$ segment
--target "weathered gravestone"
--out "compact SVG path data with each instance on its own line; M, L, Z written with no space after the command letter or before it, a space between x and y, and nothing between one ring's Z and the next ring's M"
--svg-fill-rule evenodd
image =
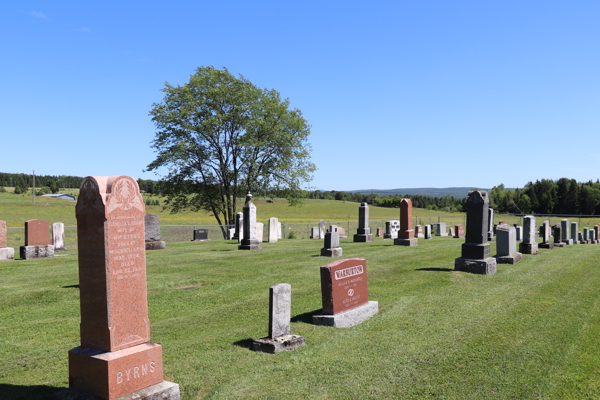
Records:
M460 224L455 226L455 231L454 238L464 238L465 234L464 225Z
M271 243L275 243L278 241L279 237L278 229L280 225L279 224L278 219L274 217L270 217L268 221L268 242Z
M402 199L400 203L400 229L397 234L398 237L394 240L394 245L412 246L416 246L418 239L414 237L414 231L412 228L412 199Z
M244 213L240 212L236 214L235 227L235 233L233 239L238 241L238 243L240 242L243 237L243 214Z
M595 244L599 243L598 242L598 239L597 239L595 230L594 229L590 229L589 231L590 239L590 243Z
M564 247L567 245L566 244L562 242L562 232L561 225L560 223L553 226L554 247Z
M376 227L376 237L383 237L384 235L384 229L382 227L378 227L377 229Z
M320 268L322 300L323 307L321 315L313 315L313 323L317 325L323 325L341 328L351 327L359 324L378 313L378 301L368 301L368 286L367 259L354 258L335 261Z
M160 240L160 216L152 214L146 214L144 218L145 220L145 250L161 250L166 248L166 243Z
M574 245L575 244L579 244L578 231L578 223L576 222L571 222L571 239Z
M452 227L448 227L447 230L447 235L453 237L454 235L454 228Z
M497 253L495 257L497 263L504 264L515 264L521 260L522 254L516 251L516 231L514 227L506 224L501 224L497 227L496 234L496 247Z
M522 254L537 254L538 246L535 235L535 228L536 222L535 217L527 214L524 218L524 230L523 241L519 244L519 249Z
M427 239L432 239L432 229L431 225L428 224L424 226L424 239L429 240Z
M208 229L196 229L194 230L193 231L193 237L192 241L207 241L208 239Z
M436 224L436 236L448 236L448 234L446 231L446 225L444 222L440 222Z
M587 244L583 237L583 233L580 231L579 233L578 231L578 235L579 241L578 239L578 244Z
M339 235L340 239L345 238L346 238L345 231L346 230L342 227L338 226L337 229L336 229Z
M539 248L550 249L554 248L554 243L550 242L549 222L546 219L541 227L541 231L540 233L542 237L543 242L539 244L538 245Z
M489 199L487 191L470 191L467 203L467 222L465 243L462 246L462 257L455 259L455 270L469 272L478 274L493 275L496 271L496 258L489 257L488 228L489 230L488 216Z
M235 228L229 228L227 231L227 240L233 240L235 236Z
M523 237L522 232L523 230L521 226L514 224L517 226L514 226L516 238L517 241L521 241Z
M424 232L424 226L422 225L415 225L415 237L419 238L423 238L425 237Z
M332 232L327 232L325 235L324 244L324 248L321 249L320 255L330 257L337 257L342 256L344 250L340 247L339 234L336 230Z
M385 226L386 224L386 231L384 234L384 239L395 239L397 238L397 234L400 229L400 221L398 220L389 220L391 221L386 221Z
M244 206L243 219L243 237L240 242L238 249L243 250L256 250L261 248L260 243L257 237L256 218L256 206L251 202L252 194L248 193L246 198L246 202Z
M369 209L367 203L363 201L359 208L359 225L356 233L353 238L353 242L372 242L372 236L371 231L369 225Z
M318 227L315 227L311 228L311 239L320 239L320 228Z
M8 240L6 222L0 220L0 261L7 260L14 260L14 248L8 246Z
M264 237L264 224L260 222L257 222L255 226L256 232L256 237L259 242L259 243L263 241Z
M52 226L52 243L54 246L54 251L65 251L64 242L64 224L59 222L57 223L53 223Z
M594 228L594 236L597 244L599 242L600 234L600 225L595 225Z
M323 219L321 219L319 225L319 237L320 239L324 239L325 235L325 223Z
M161 345L150 342L150 326L148 318L144 233L144 203L135 180L127 176L87 177L82 182L76 209L79 262L79 283L81 319L80 330L81 345L69 351L69 388L56 393L62 399L86 398L84 394L94 395L102 399L114 399L127 395L132 399L179 399L179 385L164 381L162 350Z
M487 228L488 234L487 232L488 237L488 241L492 241L494 240L493 221L493 210L492 208L488 208L488 224ZM468 226L467 229L468 231Z
M278 239L282 239L282 225L280 221L278 219L277 224L277 235Z
M54 257L54 245L49 243L48 232L48 221L44 220L30 220L25 222L25 245L20 247L20 255L21 259L45 258Z
M273 286L269 289L269 318L268 337L253 341L252 350L270 353L274 353L296 349L304 344L304 337L299 335L291 335L291 285L284 283L280 283Z
M589 232L589 228L588 227L584 227L583 234L583 240L585 244L589 244L590 242Z
M565 219L561 220L561 242L567 245L572 245L573 241L570 234L569 233L570 228L568 219Z

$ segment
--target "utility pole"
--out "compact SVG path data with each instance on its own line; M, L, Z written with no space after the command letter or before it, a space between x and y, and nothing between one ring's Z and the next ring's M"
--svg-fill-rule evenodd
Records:
M32 194L33 204L35 204L35 172L33 169L33 183Z

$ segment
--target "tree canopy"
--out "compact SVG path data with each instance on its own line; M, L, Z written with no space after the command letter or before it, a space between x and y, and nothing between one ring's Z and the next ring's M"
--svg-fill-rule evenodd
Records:
M252 191L285 190L291 204L298 204L302 184L311 181L315 166L310 160L311 147L307 140L311 128L299 109L290 109L289 99L282 99L276 90L260 89L242 76L236 77L225 68L199 67L184 86L173 86L167 83L163 89L165 96L160 103L154 103L149 113L156 127L156 136L151 145L157 154L156 159L147 166L147 170L158 172L165 167L169 173L160 180L160 192L166 196L165 206L175 212L185 209L206 210L212 213L225 234L224 226L235 223L236 199Z

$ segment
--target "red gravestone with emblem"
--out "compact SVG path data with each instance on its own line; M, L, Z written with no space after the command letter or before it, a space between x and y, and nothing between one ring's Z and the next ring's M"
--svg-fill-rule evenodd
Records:
M455 226L455 238L462 238L465 236L464 229L464 225L460 224Z
M339 260L331 263L320 268L323 310L323 314L332 315L355 308L368 302L368 290L367 259L355 258L351 259Z
M34 219L25 222L25 246L45 246L53 243L49 239L48 221L44 220Z

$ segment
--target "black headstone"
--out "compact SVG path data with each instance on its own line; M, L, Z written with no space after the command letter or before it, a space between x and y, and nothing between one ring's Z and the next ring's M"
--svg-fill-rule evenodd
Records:
M466 237L465 242L462 246L462 257L472 259L484 259L488 257L489 247L487 236L489 200L487 191L470 191L467 203L467 216Z
M193 239L194 241L199 240L208 240L208 230L206 229L197 229L193 231Z

